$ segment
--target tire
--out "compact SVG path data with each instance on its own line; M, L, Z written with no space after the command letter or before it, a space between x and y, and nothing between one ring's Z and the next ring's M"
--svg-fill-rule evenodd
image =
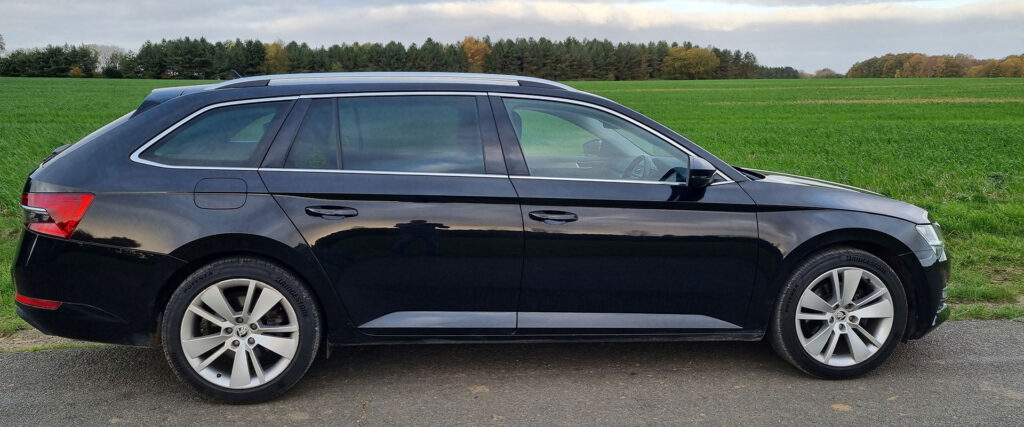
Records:
M178 378L198 392L208 397L230 403L254 403L269 400L287 391L303 377L315 358L321 339L321 316L318 305L307 287L292 273L272 263L257 258L233 257L219 260L200 268L185 279L172 295L164 311L161 332L165 357Z
M812 255L797 267L783 286L771 320L769 338L771 345L780 356L799 369L813 376L829 379L841 379L855 377L869 372L884 362L892 353L903 335L908 318L907 300L903 285L891 267L878 257L861 250L850 248L835 248ZM856 284L850 292L847 282Z

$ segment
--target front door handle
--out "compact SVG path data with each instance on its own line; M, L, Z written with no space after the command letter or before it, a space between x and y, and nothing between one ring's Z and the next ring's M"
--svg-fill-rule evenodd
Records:
M310 206L305 208L305 212L310 216L319 217L330 220L343 219L347 217L353 217L358 215L358 211L353 208L333 206Z
M546 210L541 210L539 211L533 211L529 213L529 217L534 220L543 222L550 225L558 225L579 220L576 214L570 212Z

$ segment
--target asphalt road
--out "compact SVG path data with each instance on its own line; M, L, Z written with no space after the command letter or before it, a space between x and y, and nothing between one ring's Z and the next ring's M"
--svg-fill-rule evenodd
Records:
M1024 322L951 322L922 340L903 345L887 364L868 376L848 381L824 381L808 378L776 357L765 343L528 344L383 346L338 349L328 361L318 361L300 384L283 397L262 405L232 406L202 400L175 379L158 350L111 347L0 354L0 425L183 424L204 423L297 425L302 424L371 425L559 425L718 424L739 425L965 424L1024 425Z

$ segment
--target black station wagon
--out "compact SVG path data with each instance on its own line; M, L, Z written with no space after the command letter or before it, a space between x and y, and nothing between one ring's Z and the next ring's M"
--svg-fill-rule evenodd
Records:
M516 76L430 73L346 73L251 77L216 84L154 90L138 108L70 146L59 148L30 175L21 200L25 226L13 269L18 314L44 333L101 342L162 347L170 366L183 381L208 396L232 402L255 402L279 395L299 381L317 355L328 355L330 346L375 343L546 340L768 340L783 358L814 377L841 378L862 374L881 364L901 341L923 337L947 317L944 289L950 271L940 230L920 208L846 185L731 166L677 133L619 104L551 81Z

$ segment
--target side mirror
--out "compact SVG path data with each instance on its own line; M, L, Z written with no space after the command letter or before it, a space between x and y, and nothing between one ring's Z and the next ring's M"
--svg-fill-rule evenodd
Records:
M687 186L692 189L700 189L708 187L713 182L714 174L718 171L715 167L707 161L699 157L691 156L689 159L689 174Z

